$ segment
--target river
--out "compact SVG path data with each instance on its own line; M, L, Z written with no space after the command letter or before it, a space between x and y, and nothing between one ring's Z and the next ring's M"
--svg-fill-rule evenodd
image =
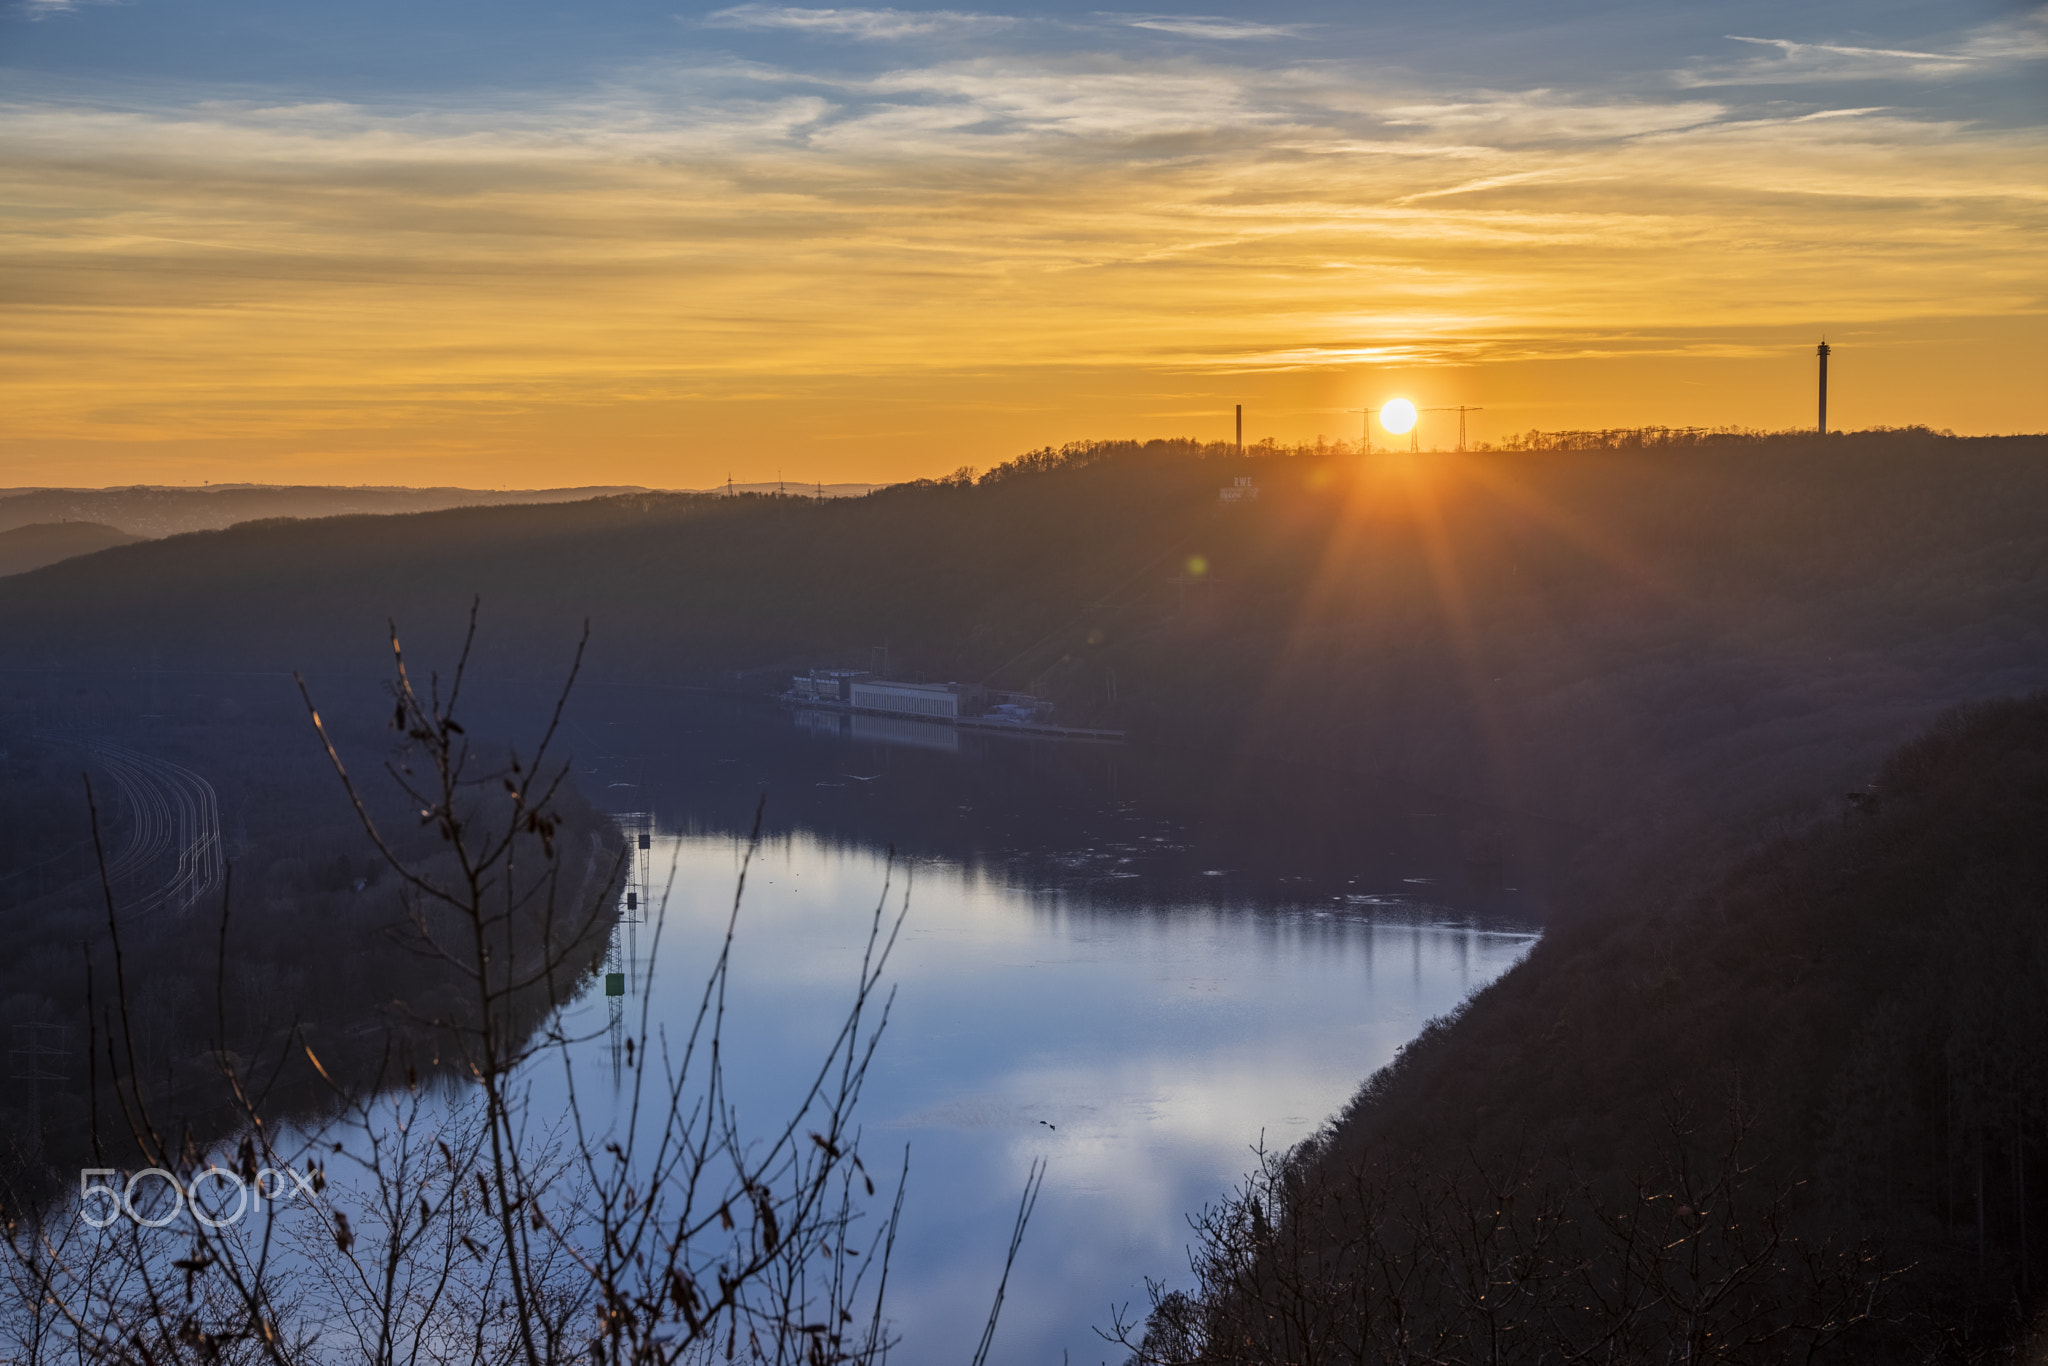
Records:
M623 825L633 861L610 954L625 994L609 998L597 981L567 1012L585 1118L602 1125L623 1090L612 1011L678 1039L688 1029L759 819L729 979L726 1078L743 1126L761 1134L784 1119L840 1027L878 901L906 917L885 977L894 1003L859 1109L863 1158L887 1189L908 1152L908 1178L886 1309L903 1366L968 1362L988 1313L1026 1173L1042 1161L1045 1183L1013 1271L992 1362L1121 1361L1096 1332L1120 1305L1142 1314L1147 1276L1186 1284L1187 1216L1227 1191L1256 1159L1312 1134L1425 1025L1517 963L1538 935L1571 831L1470 805L1431 787L1186 751L1021 739L662 691L592 687L581 693L553 753L571 755L576 785ZM381 1000L349 996L341 957L324 973L289 940L272 957L228 964L232 1002L255 1017L286 1007L312 1022L331 1063L376 1030ZM209 919L198 958L146 954L143 1043L188 1059L214 1038L215 935ZM265 798L249 777L272 772L204 727L185 727L178 741L218 770L230 843ZM353 848L352 818L319 764L307 764L283 808L293 824L326 823L322 859ZM334 875L322 904L371 925L390 917L392 894ZM470 723L481 733L527 734L535 699L518 694ZM545 1123L567 1108L559 1067L533 1066L530 1115ZM307 913L244 893L238 929ZM135 922L169 940L186 921L160 916ZM74 1151L86 1109L68 1100ZM164 743L143 717L133 744ZM245 958L266 947L260 934L234 944ZM278 745L304 739L277 720Z
M1220 1195L1253 1163L1255 1146L1284 1147L1314 1132L1424 1025L1512 966L1534 941L1543 905L1519 865L1542 834L1431 795L1299 771L1280 773L1193 756L914 730L856 735L843 719L722 703L607 708L607 736L585 740L580 778L648 838L631 882L648 913L618 929L614 965L626 970L629 1019L643 1007L675 1037L685 1030L727 916L757 805L765 828L749 874L733 959L728 1037L733 1099L761 1127L782 1114L836 1031L878 898L909 911L888 972L895 1007L861 1105L868 1163L892 1172L909 1150L909 1182L887 1304L906 1363L965 1362L984 1323L1027 1170L1042 1158L1048 1174L1009 1287L992 1361L1121 1360L1095 1333L1117 1304L1144 1305L1144 1277L1186 1282L1187 1214ZM571 1028L592 1033L578 1070L609 1079L602 995L575 1006ZM656 916L665 920L659 961L648 963Z

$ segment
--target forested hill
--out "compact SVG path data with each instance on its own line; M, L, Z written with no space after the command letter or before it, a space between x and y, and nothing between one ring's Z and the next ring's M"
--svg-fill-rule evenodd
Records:
M1201 1295L1166 1300L1152 1317L1149 1366L1327 1360L1959 1363L2040 1360L2016 1350L2048 1285L2048 769L2048 696L1961 709L1893 758L1858 796L1729 868L1699 863L1691 886L1615 888L1600 908L1552 930L1518 966L1411 1044L1316 1142L1252 1179L1250 1192L1197 1221Z
M26 525L0 531L0 576L15 574L139 539L113 527L89 522L64 522Z
M1509 801L1606 827L1615 817L1670 824L1802 804L1868 770L1877 756L1949 704L2048 686L2048 439L1953 439L1919 431L1579 449L1347 457L1311 450L1246 457L1190 443L1091 446L1037 454L972 481L922 482L847 500L639 494L557 506L470 508L409 516L265 522L125 547L0 581L0 666L337 671L378 669L388 616L426 653L448 648L474 594L483 597L483 664L498 675L554 676L588 618L595 678L653 684L713 683L810 663L863 663L883 644L897 673L1042 690L1070 723L1126 726L1134 738L1272 753ZM1219 499L1241 477L1254 481L1256 501Z

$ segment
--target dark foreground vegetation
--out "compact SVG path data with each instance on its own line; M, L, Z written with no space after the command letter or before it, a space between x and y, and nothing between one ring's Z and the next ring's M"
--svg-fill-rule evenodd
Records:
M345 763L324 720L307 718L364 846L381 866L390 945L422 962L387 1017L366 1027L374 1065L341 1069L349 1041L284 1018L292 1001L241 1002L243 958L228 955L234 900L223 888L210 1029L200 1067L180 1086L159 1049L150 989L183 967L173 935L142 936L112 877L99 880L106 917L85 1010L90 1150L74 1199L52 1200L18 1159L0 1182L0 1357L27 1362L312 1366L334 1363L665 1363L744 1359L811 1366L884 1360L892 1343L880 1302L897 1220L869 1208L879 1189L858 1155L854 1110L887 1008L878 992L896 927L878 902L847 1011L810 1082L780 1116L747 1128L724 1089L722 1034L732 921L691 1024L674 1035L651 1028L647 1010L594 1027L562 1012L592 992L625 861L580 821L552 719L519 748L477 741L457 715L466 672L419 676L393 642L390 722L399 751L378 776ZM608 1031L616 1048L611 1087L577 1082L577 1050ZM325 1098L311 1107L278 1082L287 1069L311 1070ZM535 1072L553 1062L566 1078L566 1101L537 1099ZM325 930L293 905L271 924L316 939ZM309 979L347 956L347 940L313 947ZM167 907L175 930L202 923Z
M270 1120L316 1119L333 1111L333 1082L369 1091L407 1067L431 1082L460 1076L463 1062L434 1021L461 1017L468 984L443 957L418 951L391 862L365 839L361 821L324 756L303 704L266 706L179 688L176 681L119 679L0 704L0 1019L13 1075L0 1099L0 1187L20 1202L76 1185L78 1169L143 1157L122 1115L125 1089L201 1146L235 1133L247 1119L219 1075L225 1060L254 1077ZM566 902L600 899L621 854L618 829L566 785L552 801ZM420 824L403 791L381 780L362 790L394 853L408 865L445 873L448 856L436 831ZM134 771L139 756L205 776L217 804L215 831L161 819L165 792ZM386 708L329 725L338 747L377 777L395 751ZM117 948L130 974L122 1004L131 1031L118 1060L109 1054L106 1008L115 989ZM507 999L509 1017L531 1030L551 1006L532 984ZM177 881L196 840L218 839L214 877ZM585 928L574 944L587 976L603 955L609 915ZM328 1078L309 1063L305 1048L317 1051Z
M1267 1161L1238 1194L1196 1220L1196 1292L1158 1295L1134 1358L1141 1362L1971 1362L2015 1359L2048 1275L2048 749L2048 696L1961 709L1898 754L1849 802L1711 879L1641 881L1548 935L1523 963L1409 1046L1319 1139Z

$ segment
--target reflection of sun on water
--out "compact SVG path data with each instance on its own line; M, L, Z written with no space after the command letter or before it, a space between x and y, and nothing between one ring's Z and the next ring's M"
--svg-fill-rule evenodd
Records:
M1418 412L1410 400L1396 398L1386 402L1380 410L1381 424L1385 430L1393 434L1404 434L1414 426Z

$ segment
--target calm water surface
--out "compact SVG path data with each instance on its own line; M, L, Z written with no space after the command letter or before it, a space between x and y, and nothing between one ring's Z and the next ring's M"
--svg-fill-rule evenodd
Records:
M630 983L625 1008L679 1038L688 1028L757 815L762 829L736 941L727 1035L730 1093L753 1134L785 1122L844 1018L876 902L908 896L908 919L888 972L895 1008L860 1107L863 1157L885 1183L909 1149L909 1182L887 1304L907 1366L968 1361L985 1320L1026 1170L1041 1158L1049 1171L1010 1289L992 1359L1006 1364L1121 1360L1093 1331L1118 1303L1142 1312L1146 1275L1185 1284L1186 1216L1226 1191L1253 1163L1257 1144L1280 1149L1315 1131L1426 1022L1509 968L1531 945L1570 834L1398 783L1179 752L996 739L908 721L881 725L753 703L594 687L582 696L556 753L573 754L577 787L650 841L632 868L642 919L619 928L615 951ZM595 991L574 1008L581 1096L601 1113L615 1096L607 998ZM477 733L523 735L552 700L510 696L501 714L470 717ZM559 1067L534 1067L534 1117L564 1113ZM375 1025L379 1001L325 1003L338 1028ZM668 885L661 959L648 962L664 884Z
M1001 744L968 753L795 729L784 716L703 716L680 737L654 725L584 773L618 804L639 800L653 839L635 874L656 904L669 883L663 946L651 968L652 920L620 929L616 951L629 970L629 1012L645 1001L673 1038L686 1030L731 903L754 801L797 812L769 829L749 875L734 960L728 1037L733 1097L757 1132L786 1114L840 1024L878 897L908 898L909 915L889 970L896 1005L862 1104L864 1156L880 1173L909 1153L911 1177L888 1299L906 1363L966 1361L984 1322L1027 1168L1042 1157L1049 1171L1006 1301L993 1359L1008 1362L1120 1360L1094 1333L1115 1303L1144 1304L1144 1276L1186 1280L1187 1215L1229 1187L1251 1165L1254 1146L1283 1147L1311 1133L1428 1021L1511 966L1534 940L1530 903L1500 878L1501 827L1463 816L1448 837L1442 815L1403 795L1393 806L1428 819L1420 828L1345 807L1357 828L1288 864L1259 864L1272 839L1234 844L1190 805L1183 771L1147 776L1145 756ZM603 1039L587 1045L579 1072L610 1082ZM597 996L577 1007L576 1025L602 1034L606 1004ZM894 825L911 849L893 857L870 833Z

